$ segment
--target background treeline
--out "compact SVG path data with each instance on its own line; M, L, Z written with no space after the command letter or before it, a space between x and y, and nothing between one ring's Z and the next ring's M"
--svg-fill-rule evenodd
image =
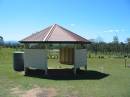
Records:
M87 45L87 49L89 53L89 55L88 53L89 57L92 57L92 55L96 57L103 57L99 55L109 55L113 56L111 55L123 57L126 56L130 57L130 38L128 38L127 37L126 42L119 42L118 38L119 37L115 36L113 38L113 41L108 43L104 42L102 41L104 40L93 40L95 39L89 40L93 43ZM0 47L10 48L14 48L18 49L20 48L24 48L24 46L18 42L16 41L4 41L4 40L2 36L0 36Z
M92 40L93 42L87 46L89 52L96 54L94 55L96 56L100 54L101 56L101 54L104 55L113 55L123 57L123 56L130 57L130 38L128 38L127 37L126 42L119 42L118 38L119 37L115 36L113 37L113 41L108 43L101 41L96 41ZM91 57L91 55L88 56Z
M113 55L129 55L130 51L130 43L121 43L123 42L119 43L109 43L101 42L99 43L93 43L88 45L88 51L89 51L95 54L96 55L100 53L100 54Z
M23 48L24 46L18 42L16 41L4 41L3 37L1 35L0 37L0 49L1 47L6 48L14 48L18 49L19 48Z

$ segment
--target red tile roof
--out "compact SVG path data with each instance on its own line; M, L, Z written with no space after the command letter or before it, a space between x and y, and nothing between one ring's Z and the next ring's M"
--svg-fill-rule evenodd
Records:
M33 42L31 43L36 42L47 42L52 43L50 42L54 43L56 42L60 43L69 42L75 43L80 42L85 43L89 43L91 42L86 39L68 30L56 24L55 24L51 26L46 28L47 29L45 29L41 31L31 35L27 37L20 41L22 43Z

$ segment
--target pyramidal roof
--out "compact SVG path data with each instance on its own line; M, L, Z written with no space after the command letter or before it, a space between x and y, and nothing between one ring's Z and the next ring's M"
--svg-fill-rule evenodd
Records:
M81 43L79 42L84 43L90 43L88 40L68 30L56 24L55 24L51 26L46 28L43 30L39 32L37 32L27 37L20 41L22 43L31 43L35 42L35 43L39 42L52 43L50 42L55 43L63 43L67 42L70 43L68 42L73 43Z

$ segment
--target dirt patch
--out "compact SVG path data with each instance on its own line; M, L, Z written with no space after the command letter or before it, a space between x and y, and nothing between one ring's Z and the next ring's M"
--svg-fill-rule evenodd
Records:
M24 91L20 90L18 87L16 88L11 89L11 94L21 97L55 97L57 94L56 89L52 88L39 88L41 87L34 88L30 90L26 91Z
M11 89L11 94L14 95L22 95L23 93L24 92L20 90L19 87L16 87Z
M70 93L69 93L65 96L68 97L81 97L77 95L79 94L76 92L72 92Z
M79 94L79 92L72 89L72 90L69 89L64 92L65 97L81 97Z
M28 91L23 95L21 96L24 97L52 97L56 96L56 92L54 88L36 88L32 89Z

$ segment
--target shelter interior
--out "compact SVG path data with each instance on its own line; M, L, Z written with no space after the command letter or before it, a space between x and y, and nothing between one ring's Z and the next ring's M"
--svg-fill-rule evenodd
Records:
M34 68L32 67L36 68L43 69L46 71L47 74L47 69L49 68L48 59L50 56L49 57L50 52L58 52L58 56L57 57L58 61L62 64L67 64L72 66L73 69L74 67L74 74L76 74L76 69L79 69L81 67L85 67L86 70L87 66L87 44L79 43L25 43L25 71L26 73L26 69L31 67ZM36 54L35 57L36 58L32 58L34 57L28 54L32 53L30 54ZM40 66L39 64L46 65L42 67L40 67ZM30 61L34 62L29 64L29 60ZM43 57L42 62L41 60L41 57ZM45 50L43 51L39 52L41 51L39 50ZM46 52L47 53L42 53L42 52ZM41 61L41 63L39 63L40 61ZM34 61L35 59L35 63ZM43 61L44 59L44 63ZM34 63L34 65L32 64ZM26 65L27 63L28 65ZM45 56L42 56L43 55Z

